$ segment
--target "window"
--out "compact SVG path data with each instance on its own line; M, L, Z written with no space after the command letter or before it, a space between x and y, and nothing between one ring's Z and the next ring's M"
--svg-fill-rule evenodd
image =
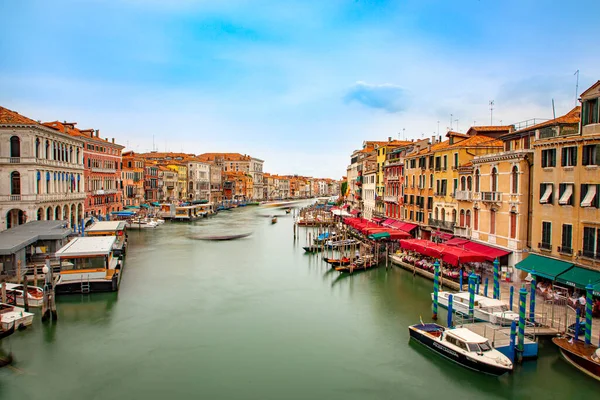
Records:
M491 190L492 192L496 192L497 191L498 181L498 173L496 167L493 167L491 171Z
M457 189L458 191L458 179L454 179L453 182L453 190L452 195L455 196L456 194Z
M16 171L15 171L10 174L11 179L11 195L19 195L21 194L20 177L20 173Z
M600 230L593 227L584 227L583 236L583 256L591 258L600 259Z
M547 150L542 150L542 161L541 159L542 168L555 167L556 165L556 149L545 149Z
M470 191L472 190L472 178L473 177L469 176L467 178L467 190Z
M553 201L552 196L553 188L553 184L549 183L541 183L540 186L540 203L543 204L552 204Z
M454 167L457 168L458 168L459 164L459 160L458 153L454 153Z
M10 157L13 158L19 158L20 156L20 140L18 136L12 136L10 139Z
M427 209L430 210L433 208L433 197L428 197L427 200Z
M415 212L411 210L409 213L409 219L412 220L413 220L414 213Z
M443 170L447 170L447 155L444 155L443 158Z
M463 177L461 177L460 182L461 182L460 186L462 191L465 191L466 189L466 179L463 175Z
M433 155L429 157L429 169L433 169L434 167L434 157Z
M435 157L435 169L436 171L440 171L441 169L441 157Z
M510 214L510 238L516 238L516 232L517 218L517 214L515 211L511 211Z
M582 165L586 166L589 165L600 165L600 145L587 145L582 147Z
M448 180L444 179L442 180L441 181L441 194L446 195L447 193L447 181Z
M561 162L561 166L565 167L569 167L574 166L577 164L577 147L572 146L570 147L563 147L562 150Z
M574 198L573 194L574 184L568 184L563 183L559 184L559 204L562 205L573 205L573 198Z
M551 222L542 222L542 242L538 246L542 249L551 250L552 246L551 245Z
M479 192L480 190L480 174L479 170L476 170L475 173L475 192Z
M518 184L519 174L517 166L513 166L511 173L512 183L511 187L513 195L518 193Z
M492 210L490 212L490 234L495 234L496 232L496 211Z
M432 173L430 176L429 187L430 189L433 188L434 176Z
M600 196L597 195L600 190L600 185L592 184L581 184L581 200L580 207L591 207L600 208Z
M588 100L583 103L582 112L582 116L583 126L591 124L595 124L599 123L598 98L594 99Z
M563 224L562 227L562 235L560 252L563 253L568 254L572 254L572 225L567 224Z
M462 227L466 226L465 225L465 212L463 208L460 212L459 226Z
M472 211L468 210L466 212L466 227L470 227L471 225L471 212Z
M473 211L474 223L474 229L477 230L478 230L479 215L479 211L478 209L474 209Z

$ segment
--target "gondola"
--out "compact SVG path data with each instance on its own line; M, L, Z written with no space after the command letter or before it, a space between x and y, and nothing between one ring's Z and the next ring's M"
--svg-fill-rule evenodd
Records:
M600 348L594 345L585 345L584 341L559 337L552 339L553 343L559 347L561 353L565 360L582 372L597 380L600 380Z
M215 241L222 241L233 240L247 237L251 235L253 233L249 232L251 233L247 233L232 235L227 235L205 236L193 236L190 238L198 240Z
M275 216L273 216L271 220L272 225L273 224L277 223L277 217Z
M314 253L322 251L322 247L321 246L317 246L313 245L314 246L304 246L303 249L308 253Z
M324 261L331 265L333 266L331 267L344 266L349 265L352 261L350 258L344 257L340 259L328 258L324 258Z
M377 262L371 259L364 259L360 258L351 263L347 265L336 267L335 269L340 272L345 273L349 273L351 274L356 271L360 271L369 269L374 268L378 266Z

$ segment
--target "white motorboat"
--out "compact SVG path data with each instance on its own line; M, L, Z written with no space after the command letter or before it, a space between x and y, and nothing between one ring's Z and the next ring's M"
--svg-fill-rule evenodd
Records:
M432 323L422 323L409 326L410 337L442 356L464 367L480 372L492 375L499 376L513 369L513 365L510 359L497 350L492 347L487 338L481 336L466 328L457 328L451 329Z
M0 322L2 329L7 330L14 326L18 329L24 327L30 326L33 322L34 313L26 312L23 308L3 303L0 303Z
M33 307L41 307L43 303L43 296L44 292L41 287L31 286L27 286L27 292L28 306ZM8 298L14 298L18 306L24 306L24 300L23 296L24 286L19 284L6 283L6 292Z
M483 321L505 326L511 324L513 320L518 321L519 317L518 313L511 311L506 303L500 300L487 297L475 294L473 315L475 320ZM448 295L453 294L453 308L455 312L465 315L469 315L469 292L458 292L454 293L442 291L438 293L438 304L444 308L448 308ZM433 301L433 292L431 295Z
M161 225L165 223L165 220L157 217L154 217L150 218L150 222L151 221L157 224L157 225Z
M155 222L151 220L144 218L135 218L137 219L132 219L127 221L127 223L126 227L131 230L132 229L153 229L157 227L158 227L158 223Z

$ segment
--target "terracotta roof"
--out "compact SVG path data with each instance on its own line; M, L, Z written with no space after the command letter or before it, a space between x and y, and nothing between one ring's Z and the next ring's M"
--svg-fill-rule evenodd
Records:
M527 132L550 126L558 125L563 124L579 124L581 115L581 106L577 106L566 114L560 117L547 121L525 128L515 132L510 133L506 135L502 135L501 137L506 137L511 135L514 133L518 133Z
M252 156L247 155L243 155L239 153L205 153L197 156L200 161L215 161L215 158L222 157L224 161L250 161Z
M497 126L491 125L493 126L473 126L469 128L469 131L474 130L478 132L492 132L505 130L509 130L509 131L515 127L511 125L501 126Z
M467 138L470 136L468 135L467 134L453 131L449 131L446 135L446 137L452 137L450 136L458 137Z
M447 148L451 149L469 147L503 147L503 142L497 139L482 135L475 135L452 145Z
M580 97L583 97L589 94L589 92L591 92L596 88L600 87L600 80L597 81L597 82L592 85L592 86L587 89L582 93L581 92Z
M0 106L0 124L15 125L34 125L38 126L41 125L37 122L27 117L23 116L16 112Z

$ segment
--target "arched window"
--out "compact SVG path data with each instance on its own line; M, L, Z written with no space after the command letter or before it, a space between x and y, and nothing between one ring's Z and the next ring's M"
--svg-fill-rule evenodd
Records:
M48 140L46 140L45 145L45 155L46 159L50 159L50 144Z
M430 174L429 187L429 188L433 188L434 176L433 174Z
M20 140L18 136L12 136L10 139L10 157L13 158L20 158Z
M446 219L446 217L445 208L442 208L441 211L441 219L444 223Z
M480 192L480 174L479 170L476 170L475 173L475 192Z
M463 176L460 181L461 183L461 189L459 190L465 191L466 189L466 178Z
M465 211L463 208L460 212L460 216L459 225L462 227L466 226L465 225Z
M512 185L511 190L512 188L512 193L517 194L518 192L518 176L519 174L517 166L513 166L511 174L512 178Z
M71 146L69 150L69 153L68 160L71 164L73 161L73 147Z
M50 207L48 207L46 211L46 220L52 220L52 208Z
M474 223L474 229L477 230L478 230L479 215L479 211L478 209L474 209L473 211Z
M37 212L37 220L43 220L43 215L44 213L42 208L39 208Z
M467 178L467 190L470 191L472 190L472 178L473 177L469 176Z
M41 145L40 140L39 138L36 138L35 145L35 156L36 158L40 158L40 149Z
M75 163L80 164L80 159L79 157L80 151L78 147L76 150L76 159Z
M21 194L21 190L20 183L21 185L20 178L20 173L14 170L11 174L11 195L19 195Z
M497 192L498 184L498 173L496 167L493 167L491 171L491 191L493 192Z
M510 238L516 238L517 218L517 214L515 210L513 208L510 213Z
M470 227L471 225L471 212L472 211L468 210L466 212L466 227Z
M491 210L490 213L490 234L495 234L496 232L496 212L495 210Z
M435 211L435 218L433 219L438 220L439 220L439 210L436 206Z
M457 213L456 209L453 209L452 212L452 223L454 223L455 224L457 220Z

